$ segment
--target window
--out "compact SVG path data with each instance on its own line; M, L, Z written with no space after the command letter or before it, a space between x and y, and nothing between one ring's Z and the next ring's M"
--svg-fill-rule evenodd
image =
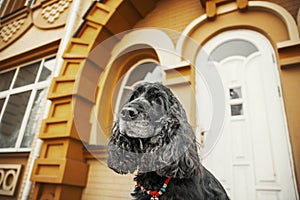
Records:
M231 116L243 116L244 112L243 111L243 102L242 91L241 87L233 87L235 88L230 88L229 91L230 102Z
M251 43L245 40L235 39L237 40L232 40L225 42L218 46L213 51L210 55L209 60L211 61L215 61L219 62L228 57L233 56L239 55L240 56L247 57L255 52L259 51L258 50L256 46L255 46Z
M134 87L139 83L144 82L142 81L157 82L162 82L164 79L164 72L162 68L156 61L152 60L145 60L143 61L138 63L134 66L132 68L126 75L121 85L118 97L115 108L115 113L116 115L122 106L123 106L129 95L133 90Z
M219 73L225 73L222 75L224 84L228 86L226 93L228 92L229 96L229 103L231 119L239 120L240 119L244 119L245 111L245 106L243 94L242 90L243 90L241 78L240 73L243 66L244 65L240 63L246 63L246 59L252 55L258 52L258 48L252 43L246 40L242 39L233 39L224 42L217 46L212 51L209 56L208 60L215 63L220 69L223 68L222 70L219 70ZM226 67L226 72L224 71Z
M26 6L30 6L30 5L34 4L35 0L0 0L0 17L2 17L19 10L20 9Z
M51 57L22 67L20 67L4 72L0 73L0 151L12 151L29 150L35 134L36 134L41 115L41 111L46 99L46 91L49 84L51 72L52 72L55 62L55 58Z

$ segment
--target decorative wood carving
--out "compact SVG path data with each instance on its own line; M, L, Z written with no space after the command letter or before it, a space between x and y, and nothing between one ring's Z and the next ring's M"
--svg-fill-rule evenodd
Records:
M28 12L23 12L23 13L14 17L9 20L5 21L4 22L0 27L0 50L4 49L16 40L21 36L29 29L32 24L32 22Z
M36 10L35 12L39 13L34 16L36 16L33 20L34 25L39 28L42 29L49 29L58 28L64 26L67 17L68 11L72 2L72 0L55 0L44 2L43 3L41 9Z
M21 18L23 19L19 19L12 22L3 26L0 31L0 35L3 41L3 42L7 42L12 36L13 38L13 34L17 32L24 23L25 19L26 18Z
M57 20L60 16L69 6L72 0L61 0L58 2L53 4L46 7L42 9L42 13L41 13L43 17L47 22L52 24L53 23Z
M0 164L0 195L13 196L16 188L20 173L22 165L18 164Z
M65 25L68 13L72 0L53 0L49 1L41 1L37 4L34 5L31 9L27 9L26 7L21 10L6 17L1 21L0 28L0 51L4 49L15 41L20 37L25 34L26 31L33 25L40 29L53 29L62 27Z
M202 6L206 8L206 13L208 18L212 18L216 17L217 11L217 6L229 2L233 2L235 1L239 9L242 10L246 9L248 6L248 0L200 0Z

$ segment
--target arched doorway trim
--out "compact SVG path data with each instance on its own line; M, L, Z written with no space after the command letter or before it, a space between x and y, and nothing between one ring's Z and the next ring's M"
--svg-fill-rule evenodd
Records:
M130 32L126 33L126 34L122 40L115 46L112 52L112 58L109 60L113 61L126 49L134 45L145 44L151 46L156 52L158 56L161 65L166 66L172 66L178 64L180 61L178 54L177 57L175 51L175 46L173 42L170 38L164 31L157 28L147 28L143 29L136 29Z
M289 12L282 7L276 4L268 2L256 1L249 1L248 4L248 9L251 10L264 10L273 14L273 13L281 20L285 23L289 36L289 40L291 41L295 41L299 40L299 34L297 25L294 19ZM206 14L204 14L190 23L185 29L182 34L177 43L176 47L176 51L182 53L185 44L187 40L187 37L191 36L194 31L207 22L207 18ZM230 12L237 11L238 11L238 6L234 3L230 3L219 7L217 13L217 15L223 15Z

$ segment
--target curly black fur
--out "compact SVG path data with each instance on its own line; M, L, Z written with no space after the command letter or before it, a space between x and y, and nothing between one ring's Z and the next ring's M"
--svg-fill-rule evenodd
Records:
M195 135L187 119L185 112L179 101L168 88L159 83L144 83L137 86L121 111L120 117L114 124L111 137L108 146L108 166L119 174L133 173L139 166L139 173L135 178L136 181L148 190L154 190L159 191L167 177L172 177L167 189L166 193L159 197L160 200L175 200L179 199L192 200L208 200L217 199L224 200L228 199L225 191L216 178L201 165L198 155ZM142 191L140 187L136 187L132 194L133 197L138 200L149 200L151 196Z

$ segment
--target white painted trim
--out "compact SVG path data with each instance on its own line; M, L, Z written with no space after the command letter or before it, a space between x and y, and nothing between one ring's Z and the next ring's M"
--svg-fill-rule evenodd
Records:
M26 129L29 118L32 108L37 90L33 89L35 90L32 90L26 107L25 112L23 116L22 123L20 127L18 137L16 141L15 145L17 149L17 151L21 148L21 144L25 133L25 129Z
M30 6L34 4L36 2L33 0L26 0L25 4L23 5L28 6Z
M36 60L31 62L25 63L21 65L16 67L15 69L5 70L5 72L12 70L15 70L15 73L8 90L0 92L0 99L5 98L5 101L3 105L3 108L0 114L0 122L5 112L5 109L8 103L9 99L11 95L19 94L23 92L26 92L31 91L31 92L24 115L22 119L22 123L20 127L19 133L14 148L0 148L0 153L3 152L19 152L30 151L30 148L22 148L20 147L24 134L24 132L26 128L28 119L30 115L31 109L28 109L33 105L35 97L35 95L38 90L45 89L49 86L49 81L50 83L51 79L48 79L44 81L38 82L39 79L44 66L43 67L45 60L46 60L53 57L53 55L51 55L46 57L41 60ZM19 72L22 67L30 66L31 64L38 63L39 61L39 65L37 74L35 79L33 83L15 88L13 88Z

